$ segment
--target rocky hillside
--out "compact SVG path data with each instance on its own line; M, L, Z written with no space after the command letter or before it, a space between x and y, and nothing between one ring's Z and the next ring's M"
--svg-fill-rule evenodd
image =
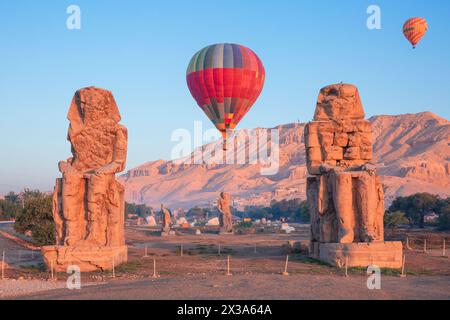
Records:
M306 171L303 138L304 123L278 126L280 140L279 157L279 171L274 175L261 175L261 165L242 164L228 165L209 164L201 165L190 164L191 158L184 159L182 164L177 161L151 161L131 170L120 179L126 186L126 198L127 202L144 203L155 207L164 202L167 206L189 208L196 205L203 206L212 205L218 196L219 192L225 190L232 194L236 206L255 205L268 205L272 199L278 200L286 198L305 198ZM375 159L386 188L386 198L387 202L400 195L407 195L418 192L429 192L450 197L450 122L429 112L415 114L410 114L395 116L376 116L369 119L373 125ZM248 142L237 149L235 156L248 159L250 148ZM237 135L245 135L247 131L241 130Z

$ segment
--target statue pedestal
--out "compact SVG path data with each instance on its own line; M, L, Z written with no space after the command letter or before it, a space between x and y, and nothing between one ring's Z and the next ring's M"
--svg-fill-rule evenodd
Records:
M173 230L169 230L171 231L162 231L161 233L161 237L176 236L176 232Z
M316 258L324 262L337 267L344 267L348 256L348 267L366 267L370 265L375 265L381 268L388 268L397 269L402 267L403 251L402 242L376 242L372 243L362 243L340 244L334 243L318 244L319 252L316 252Z
M42 248L42 252L46 266L49 268L53 264L54 271L59 272L67 272L67 266L74 265L80 267L81 272L88 272L97 271L112 270L114 262L115 267L127 262L127 246L112 247L98 246L46 246Z

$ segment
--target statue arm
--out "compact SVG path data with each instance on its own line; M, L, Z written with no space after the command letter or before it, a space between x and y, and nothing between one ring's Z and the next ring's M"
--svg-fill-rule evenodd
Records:
M124 170L126 164L127 146L128 136L127 129L123 126L119 125L117 130L115 143L114 147L113 160L111 163L96 170L96 174L112 174L120 172Z

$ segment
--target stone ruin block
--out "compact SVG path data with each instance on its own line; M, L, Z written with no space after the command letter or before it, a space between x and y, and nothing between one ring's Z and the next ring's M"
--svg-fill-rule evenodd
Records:
M361 132L360 134L361 146L370 147L372 147L373 143L372 136L372 132Z
M347 133L335 133L334 136L334 141L333 145L335 146L342 147L346 147L348 146L349 138Z
M403 256L402 255L403 248L401 242L376 242L372 243L362 243L340 244L334 243L314 244L320 248L316 249L319 253L319 259L335 267L344 268L346 263L348 263L348 267L365 267L374 264L381 268L385 268L398 269L402 267Z
M312 133L305 135L305 146L306 148L315 147L320 147L319 136L317 133Z
M360 120L346 120L342 122L342 130L345 132L364 132L371 133L372 131L372 127L370 121L362 119L358 119Z
M361 137L359 132L351 132L353 133L349 133L348 136L349 139L348 144L349 147L360 147L361 145Z
M322 148L323 152L323 159L327 161L328 160L342 160L344 157L344 150L342 147L328 146L330 147L326 147Z
M341 160L339 164L341 168L344 168L350 170L355 170L360 168L365 164L367 163L367 160L360 159L356 160L347 160L343 159L345 160Z
M364 132L353 132L348 134L349 139L348 144L349 147L371 146L372 146L372 133Z
M314 123L317 123L317 127L318 133L322 133L326 132L331 133L342 132L343 128L341 124L335 121L321 121L317 122Z
M360 148L358 147L350 147L345 149L344 159L347 160L359 160L360 158Z
M320 132L319 135L320 146L325 147L332 146L333 145L334 137L334 133L330 132Z
M307 156L310 161L317 161L321 162L322 160L322 149L319 147L310 147L312 148L307 148Z

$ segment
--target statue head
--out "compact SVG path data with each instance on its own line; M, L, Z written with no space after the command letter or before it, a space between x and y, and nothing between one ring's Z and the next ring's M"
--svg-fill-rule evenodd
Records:
M73 98L68 114L68 120L70 121L72 130L75 132L81 131L84 126L88 126L100 121L108 121L117 124L121 119L121 117L115 100L111 92L107 90L94 87L86 87L88 88L81 89L76 92Z
M220 196L222 199L227 200L231 197L230 196L229 194L225 192L221 192L220 195Z
M77 91L74 96L68 112L68 119L70 123L68 134L68 139L72 144L73 162L79 170L88 170L98 168L111 162L114 150L114 145L118 122L121 118L117 105L111 92L106 90L93 87L88 87Z
M358 90L354 85L346 84L334 84L321 89L318 99L315 114L314 120L317 121L341 120L350 119L364 119L365 115L360 98Z

